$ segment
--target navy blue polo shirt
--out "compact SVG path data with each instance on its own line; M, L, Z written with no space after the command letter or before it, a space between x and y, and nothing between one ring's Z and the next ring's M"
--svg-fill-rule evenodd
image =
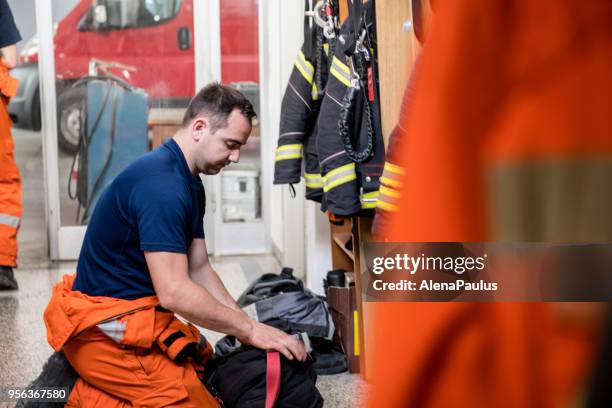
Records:
M0 48L15 44L22 39L18 30L15 24L13 16L9 6L6 0L0 0Z
M87 228L77 267L77 276L72 289L94 296L106 296L131 300L155 294L152 282L143 251L162 251L186 254L194 238L204 238L203 221L205 206L204 188L200 178L191 174L184 156L177 143L172 138L160 147L144 155L128 166L103 192L94 210Z

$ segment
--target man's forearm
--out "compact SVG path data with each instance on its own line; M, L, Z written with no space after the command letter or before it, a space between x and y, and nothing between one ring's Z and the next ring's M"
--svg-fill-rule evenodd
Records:
M235 308L226 305L215 297L206 289L199 284L190 281L184 283L181 287L180 292L174 294L170 303L164 306L194 323L201 326L215 331L233 335L239 338L245 338L249 336L253 326L252 320L236 306L234 301Z
M178 283L173 289L172 300L162 303L162 305L196 324L211 330L235 336L240 342L265 350L273 349L279 351L289 359L296 358L300 361L305 361L307 354L305 348L296 339L273 327L251 320L245 313L225 306L216 299L204 288L197 284L192 280L187 278Z
M193 281L204 288L222 304L237 311L242 311L234 299L229 293L223 283L214 269L213 270L209 263L208 265L199 269L200 270L190 271L190 276Z

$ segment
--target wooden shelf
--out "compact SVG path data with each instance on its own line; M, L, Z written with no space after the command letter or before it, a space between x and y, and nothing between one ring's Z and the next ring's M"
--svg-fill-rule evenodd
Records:
M351 233L345 233L339 232L333 234L333 240L338 247L354 262L354 256L353 251L348 250L345 246L346 242L350 240L352 235Z
M346 286L348 298L340 302L348 307L348 311L336 304L337 310L343 310L340 314L343 318L337 323L341 326L340 335L345 345L345 351L347 355L350 373L360 373L365 378L366 373L365 356L365 335L363 314L364 310L361 295L362 286L361 277L363 258L362 245L371 240L370 234L373 218L356 216L344 219L341 223L330 224L330 240L333 270L343 269L349 273L344 274L348 280L351 275L355 288ZM348 250L345 245L350 239L353 245L352 250ZM333 302L339 300L334 297ZM346 346L346 341L350 345ZM350 305L345 304L349 301Z

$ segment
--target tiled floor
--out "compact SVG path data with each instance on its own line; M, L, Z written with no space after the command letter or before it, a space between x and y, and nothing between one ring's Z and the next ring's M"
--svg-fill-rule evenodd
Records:
M0 292L0 386L25 386L38 375L43 363L52 352L46 341L45 330L42 315L49 298L52 286L59 281L63 273L72 273L75 268L75 262L61 263L48 262L44 214L44 191L42 177L42 150L40 146L40 137L38 133L15 131L16 155L23 179L24 197L24 217L19 237L20 251L20 267L16 271L16 276L20 286L19 292ZM250 281L265 272L276 272L281 269L274 257L267 255L259 256L213 258L213 264L230 292L236 297L244 290ZM355 406L351 401L360 401L359 394L362 388L358 375L345 374L319 377L318 386L326 401L325 407L346 407ZM208 338L214 342L222 335L205 331Z

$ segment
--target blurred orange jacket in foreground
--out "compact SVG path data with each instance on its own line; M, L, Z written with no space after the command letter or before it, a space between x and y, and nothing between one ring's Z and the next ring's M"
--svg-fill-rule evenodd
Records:
M612 113L612 3L606 0L576 2L568 0L530 1L451 0L437 4L433 27L421 55L413 92L400 118L403 139L400 165L405 169L397 213L386 234L391 241L433 242L535 241L558 242L612 241ZM589 381L598 334L591 312L595 305L527 303L378 303L369 306L375 335L370 335L368 377L374 382L368 399L370 407L558 407L581 403Z

